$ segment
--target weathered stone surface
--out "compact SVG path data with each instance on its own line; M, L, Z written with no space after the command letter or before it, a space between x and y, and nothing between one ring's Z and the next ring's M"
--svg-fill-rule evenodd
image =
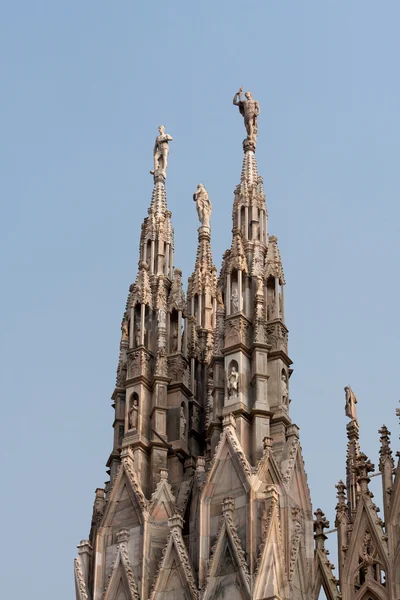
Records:
M288 330L285 323L284 298L285 280L276 237L267 235L267 210L262 178L258 175L255 153L259 107L249 94L244 102L238 93L234 100L244 117L247 134L240 182L234 191L232 245L224 254L219 278L211 253L211 202L203 185L199 185L194 196L200 221L196 259L185 297L180 269L174 268L174 239L165 186L169 137L161 127L154 149L154 185L150 207L142 226L138 275L130 290L122 321L117 383L113 396L114 416L114 444L107 464L110 480L105 487L96 490L90 539L81 541L74 566L77 600L251 600L317 600L322 586L328 600L397 600L400 596L400 466L395 467L387 428L382 426L379 468L382 479L384 522L379 518L368 484L374 466L360 450L356 398L350 387L346 387L347 436L346 485L339 481L336 523L338 539L339 581L334 574L325 545L329 523L320 509L313 514L300 442L299 429L290 418L292 364L288 354Z

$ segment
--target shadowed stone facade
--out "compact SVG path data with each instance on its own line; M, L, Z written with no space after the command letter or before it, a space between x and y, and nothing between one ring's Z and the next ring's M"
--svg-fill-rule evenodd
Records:
M328 600L391 600L400 599L400 465L395 468L386 427L382 427L379 472L382 477L384 521L379 518L368 485L373 466L359 448L355 393L346 387L348 447L346 484L339 482L336 523L339 553L338 580L325 548L327 521L320 508L313 514L297 426L290 418L290 378L292 373L284 306L285 280L276 236L268 235L266 199L255 156L259 107L248 92L243 102L240 90L233 100L244 117L247 136L243 143L244 156L240 180L234 192L231 247L224 254L219 277L211 255L210 198L202 183L193 194L200 222L196 262L184 294L181 270L174 267L174 235L166 195L167 158L171 136L160 126L154 149L153 192L140 237L138 274L130 289L123 318L116 386L112 397L115 414L113 448L107 463L110 481L96 492L89 540L81 541L75 561L76 600L213 600L219 598L230 600L317 600L322 585Z

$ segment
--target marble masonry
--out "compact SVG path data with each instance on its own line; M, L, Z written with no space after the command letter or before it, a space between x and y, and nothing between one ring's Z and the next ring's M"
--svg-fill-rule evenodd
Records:
M378 472L382 482L383 519L368 487L374 466L360 449L356 396L349 386L345 389L348 443L345 482L338 482L335 530L338 541L338 563L336 573L324 545L330 525L320 509L313 511L299 438L299 428L290 418L290 380L292 373L285 316L285 281L277 237L269 235L266 197L255 157L260 106L248 91L243 100L241 88L232 101L243 117L246 133L242 171L233 198L231 247L224 253L219 275L211 253L211 201L205 185L198 184L193 196L199 220L197 256L185 292L180 268L175 267L173 218L167 206L166 181L171 137L161 125L154 145L153 188L148 214L142 223L137 277L130 287L122 324L117 378L113 396L113 446L107 463L108 483L96 490L89 538L80 542L75 563L76 600L268 600L317 600L322 588L328 600L400 600L400 464L394 462L387 427L380 428L381 444Z

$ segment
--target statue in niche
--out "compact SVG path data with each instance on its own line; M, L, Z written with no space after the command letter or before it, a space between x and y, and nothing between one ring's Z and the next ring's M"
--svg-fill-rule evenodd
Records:
M255 144L258 132L257 119L260 113L260 108L258 102L252 98L251 92L247 91L245 95L246 100L242 100L243 87L242 86L233 98L233 104L239 107L240 114L244 117L244 122L247 134L247 140Z
M275 304L275 300L273 299L271 303L268 305L267 310L267 315L268 320L273 320L275 317L275 309L276 305Z
M179 336L177 323L176 326L175 325L173 333L172 350L173 352L177 352L178 348L178 338Z
M346 416L353 420L358 424L358 420L357 416L356 405L358 401L356 396L349 385L344 388L346 401L345 406L345 412Z
M128 418L129 424L129 429L137 429L138 421L138 400L135 396L132 401L132 405L129 412L129 420Z
M260 245L257 241L254 248L253 267L253 276L260 277L262 276L263 272L264 264L264 260L262 250Z
M193 195L193 199L196 203L196 207L199 219L202 226L210 228L210 218L212 210L211 200L210 202L209 196L203 184L198 184L196 192Z
M138 348L141 344L141 327L139 323L138 322L136 329L136 335L135 337L136 345Z
M122 323L122 336L121 341L125 341L128 340L129 333L128 332L128 321L126 320L125 319Z
M232 312L235 313L239 312L239 295L237 289L234 289L231 296L232 306Z
M186 434L186 423L185 410L183 406L181 406L180 409L180 436L181 438L185 438Z
M165 133L165 126L160 125L158 129L159 130L159 134L156 138L154 147L153 151L154 159L154 169L149 172L154 175L156 171L161 171L165 178L166 175L168 154L169 152L169 141L172 141L173 139L170 135Z
M288 391L288 384L287 377L285 372L282 372L281 379L281 388L282 400L283 404L287 406L289 402Z
M166 326L166 311L162 308L160 308L158 312L158 324L159 328L165 328Z
M192 422L192 428L198 430L200 429L200 409L196 406L198 405L193 405Z
M237 397L238 395L239 381L239 374L236 368L237 367L233 365L228 376L228 396L231 397Z
M137 323L136 329L136 333L135 337L136 345L138 348L141 344L141 327L140 323ZM143 343L145 343L145 339L147 331L145 326L144 328L143 331L143 339L144 339Z

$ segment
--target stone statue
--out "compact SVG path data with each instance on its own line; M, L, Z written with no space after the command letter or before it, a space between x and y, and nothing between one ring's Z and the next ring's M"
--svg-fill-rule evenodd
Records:
M235 366L232 366L228 377L228 396L230 397L234 396L238 396L239 378L239 374Z
M192 428L199 431L200 429L200 409L195 405L193 405L192 422Z
M287 406L289 402L288 393L288 385L286 373L283 372L281 378L281 388L282 400L283 404Z
M245 126L247 134L247 140L255 144L258 132L257 119L260 113L260 108L258 102L252 98L252 94L249 91L245 93L246 100L242 100L242 95L243 89L242 86L233 98L233 104L239 107L239 110L244 119Z
M269 304L267 308L268 320L272 320L275 319L276 305L274 300L272 300L271 304Z
M167 317L166 311L162 308L160 308L158 312L158 324L160 328L166 328L166 315Z
M129 429L137 429L138 421L138 402L137 398L133 398L133 400L131 408L129 412Z
M136 334L135 338L136 344L137 347L141 345L141 327L139 323L138 322L136 329Z
M180 436L181 438L185 438L186 432L186 422L185 411L183 406L181 406L180 409Z
M128 332L128 321L126 320L124 320L122 324L122 341L124 341L128 340L129 333Z
M141 327L140 323L137 323L135 341L136 339L136 345L137 347L141 345ZM146 327L144 327L143 336L144 342L142 343L145 343L146 331L147 333Z
M345 408L345 412L346 416L353 420L358 424L357 412L356 410L357 398L349 385L344 388L346 401Z
M160 125L158 129L159 130L159 134L156 138L154 147L153 151L154 159L154 169L149 172L154 175L156 171L161 171L165 177L166 175L167 165L167 161L169 149L169 141L174 140L170 135L165 133L165 126Z
M193 195L193 199L196 203L196 206L199 219L202 226L210 228L210 218L212 210L212 206L210 201L209 196L203 184L198 184L196 192Z
M173 333L173 352L177 352L178 348L178 338L179 334L178 331L178 327L176 326Z
M239 297L237 289L234 289L231 296L232 304L232 312L235 313L239 312Z

